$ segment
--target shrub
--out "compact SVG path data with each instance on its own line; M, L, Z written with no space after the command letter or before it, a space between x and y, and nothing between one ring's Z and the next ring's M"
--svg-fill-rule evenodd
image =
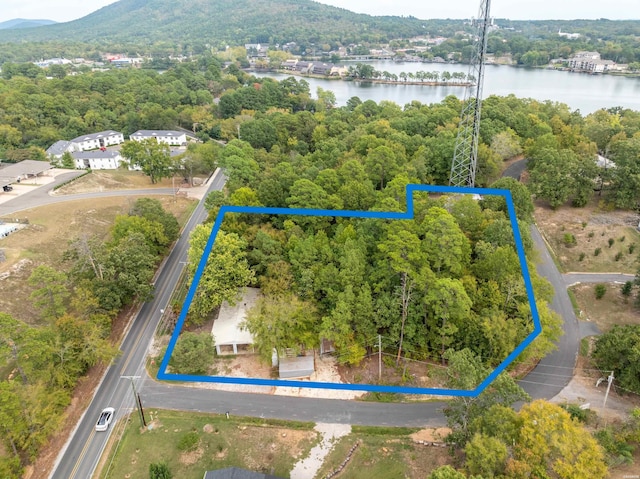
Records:
M579 261L583 261L586 255L583 251L582 253L580 253L579 257Z
M595 288L595 296L598 300L603 298L606 292L606 285L602 284L597 284Z
M612 238L609 238L608 241L609 248L613 247L612 246L615 242L616 241Z
M590 417L589 410L581 409L579 405L573 404L564 404L559 406L568 412L572 418L582 423L586 423Z
M628 248L629 254L633 254L635 250L637 244L633 243L628 246Z
M166 463L151 463L149 467L149 475L150 479L172 479L173 476Z
M622 252L618 252L615 256L615 258L614 256L615 261L619 261L622 257L623 256Z
M569 233L565 233L563 236L563 241L565 245L565 246L569 247L573 246L577 244L577 241L574 235Z
M619 238L620 243L621 242L624 242L626 237L623 235L623 236Z
M601 248L597 247L599 248L596 248L594 252L594 256L598 256L601 252Z
M627 281L622 285L621 290L621 294L626 298L627 298L631 295L633 288L633 281Z
M593 238L595 233L592 231L588 233L588 237L591 238Z
M585 229L587 225L587 222L583 221L582 224L582 228Z
M185 452L192 451L196 449L199 442L199 437L198 433L194 431L190 431L182 437L179 441L177 446L179 450Z

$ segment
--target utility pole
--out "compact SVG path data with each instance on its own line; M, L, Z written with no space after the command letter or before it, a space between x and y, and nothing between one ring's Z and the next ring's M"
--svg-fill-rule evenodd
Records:
M379 361L378 360L379 366L379 382L381 382L381 377L382 359L382 355L381 340L381 336L379 333L378 338L378 347L379 353L378 357Z
M146 427L146 423L143 412L140 398L136 390L134 380L140 378L140 376L121 376L121 378L130 380L134 397L134 401L136 405L136 409L138 410L141 426L142 427Z
M603 411L604 411L606 404L606 403L610 390L612 384L614 379L614 371L611 371L611 372L607 379L608 383L603 403Z

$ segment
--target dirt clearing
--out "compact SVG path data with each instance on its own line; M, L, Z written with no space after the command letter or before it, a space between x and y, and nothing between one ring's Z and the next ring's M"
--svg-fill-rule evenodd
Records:
M594 201L584 208L561 207L554 211L548 207L538 205L535 209L535 219L545 238L555 252L558 260L565 272L618 272L636 274L638 267L638 255L640 251L640 235L636 229L639 219L638 214L626 211L608 211L598 208L598 202Z

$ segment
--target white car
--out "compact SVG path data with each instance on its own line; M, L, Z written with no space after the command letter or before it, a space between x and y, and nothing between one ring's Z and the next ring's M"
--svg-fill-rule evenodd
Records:
M95 427L95 431L106 431L108 428L113 418L115 412L115 408L109 407L102 410L99 417Z

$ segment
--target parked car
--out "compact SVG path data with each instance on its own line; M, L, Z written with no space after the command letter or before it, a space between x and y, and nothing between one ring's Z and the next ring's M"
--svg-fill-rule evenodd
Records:
M115 412L115 408L109 407L102 410L99 417L95 427L95 431L106 431L108 428L113 418Z
M4 185L3 188L4 191L7 192L14 190L12 189L14 188L10 185Z

